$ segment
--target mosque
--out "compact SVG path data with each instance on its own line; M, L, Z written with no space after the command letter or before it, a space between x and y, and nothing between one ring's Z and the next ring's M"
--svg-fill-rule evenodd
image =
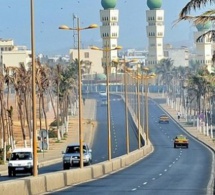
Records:
M164 45L163 43L165 27L164 24L164 15L165 11L162 8L162 0L147 0L147 5L150 10L146 10L146 18L147 24L146 29L148 40L148 54L147 59L145 65L148 66L157 64L160 60L164 58ZM119 10L115 9L118 0L101 0L101 4L104 10L100 10L100 19L102 23L100 30L101 37L103 41L103 48L110 47L108 48L113 48L117 46L117 40L119 36L119 28L118 24L119 14ZM204 25L200 24L196 26L198 31L194 33L194 42L196 46L196 62L202 65L207 65L210 71L211 70L212 48L212 44L208 36L198 41L196 39L201 35L211 28L210 23ZM106 62L111 63L111 61L117 58L117 51L108 51L103 52L102 65L106 67Z

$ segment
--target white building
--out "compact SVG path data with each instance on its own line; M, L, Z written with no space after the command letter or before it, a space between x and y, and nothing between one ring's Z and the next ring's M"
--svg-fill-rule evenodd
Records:
M183 67L188 67L189 65L189 49L186 47L177 48L173 48L172 45L168 44L164 46L164 57L167 58L171 58L169 59L173 60L173 65L176 67L182 66Z
M148 23L147 27L146 28L148 39L148 51L147 66L154 65L158 64L160 60L164 58L163 47L164 27L164 10L161 10L162 1L160 0L154 1L156 0L148 0L147 3L148 6L150 10L146 10L146 19Z
M196 62L203 66L203 65L207 65L209 71L211 72L212 58L212 43L210 39L210 35L208 35L204 38L197 40L200 36L209 30L211 25L209 24L211 23L206 23L208 24L198 24L196 27L198 31L196 32L194 32L194 39L196 46Z
M80 49L80 60L83 61L89 61L91 64L90 70L89 74L101 73L105 73L104 72L101 62L102 56L102 52L97 50L87 49ZM71 49L70 52L70 62L75 61L73 60L78 59L78 50L76 49Z
M14 45L14 41L11 39L5 40L1 39L0 41L1 57L1 62L2 66L3 64L7 67L19 67L20 63L23 63L27 68L28 63L31 63L31 51L29 50L27 50L26 46L16 46Z
M101 3L104 10L100 10L100 20L102 23L102 25L100 27L100 34L103 41L102 48L103 48L102 67L106 67L107 66L111 67L112 61L117 59L118 57L117 52L119 51L115 50L110 50L116 48L118 45L117 40L119 36L119 28L118 23L119 15L119 11L115 9L116 4L116 0L109 1L105 0L102 0ZM112 73L116 70L112 66L112 68L108 70Z

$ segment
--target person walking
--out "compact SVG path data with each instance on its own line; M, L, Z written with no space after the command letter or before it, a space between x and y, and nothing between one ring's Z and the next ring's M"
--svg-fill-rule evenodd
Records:
M181 116L180 112L179 110L177 113L177 117L179 121Z

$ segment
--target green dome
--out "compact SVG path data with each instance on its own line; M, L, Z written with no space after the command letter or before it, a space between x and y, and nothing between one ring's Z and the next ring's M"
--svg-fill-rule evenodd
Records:
M161 8L162 4L162 0L147 0L147 6L148 6L150 10L159 9Z
M101 0L101 4L102 6L105 10L108 9L114 9L116 5L117 0Z
M197 24L196 27L198 31L202 31L209 30L211 27L211 22L207 22L203 24Z

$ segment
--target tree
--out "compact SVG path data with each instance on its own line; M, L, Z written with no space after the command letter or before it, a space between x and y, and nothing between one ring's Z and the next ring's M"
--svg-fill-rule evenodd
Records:
M187 15L193 10L196 10L201 8L209 4L211 5L215 3L214 0L190 0L181 11L179 15L179 18L177 22L178 22L182 20L186 20L194 22L195 25L200 24L204 24L208 22L215 21L215 15L214 17L215 11L215 9L214 9L207 11L200 15L194 16ZM198 38L197 40L199 40L207 36L209 36L211 40L214 40L215 38L215 30L208 30L208 31L199 37Z
M165 58L161 60L155 67L155 72L158 76L158 83L163 83L163 85L167 86L167 91L169 94L170 88L170 83L173 77L173 74L172 76L171 72L173 68L173 60L172 60L169 58Z

